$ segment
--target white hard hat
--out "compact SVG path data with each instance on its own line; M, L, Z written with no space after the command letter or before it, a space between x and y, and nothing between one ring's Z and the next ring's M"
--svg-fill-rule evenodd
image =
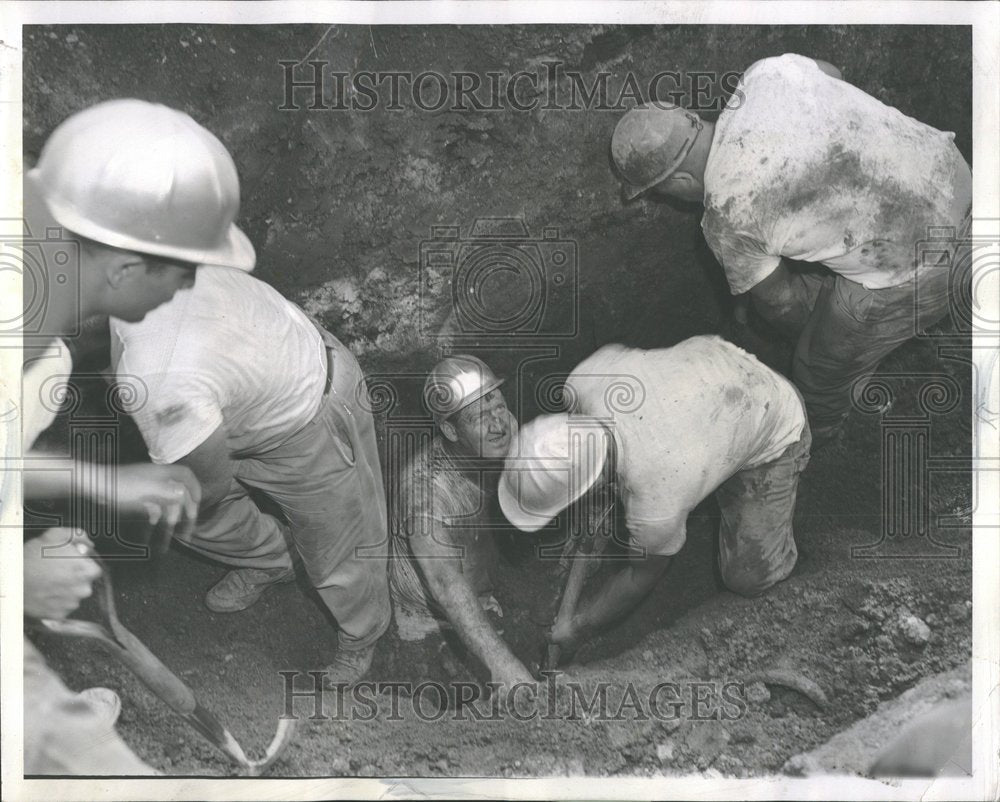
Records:
M254 249L247 237L233 224L240 202L239 180L233 160L223 144L215 136L183 112L137 99L120 99L101 103L72 115L57 127L45 144L36 167L27 174L41 194L53 218L68 231L110 246L197 264L212 264L252 271L255 263Z
M534 532L546 525L561 511L585 494L600 476L606 462L611 434L598 419L561 413L540 416L523 427L506 461L499 485L498 496L502 510L509 521L523 531Z

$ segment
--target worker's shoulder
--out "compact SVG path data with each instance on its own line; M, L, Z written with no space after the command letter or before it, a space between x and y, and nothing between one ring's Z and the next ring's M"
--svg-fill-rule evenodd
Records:
M819 66L815 60L809 57L794 53L786 53L781 55L764 58L752 63L744 72L744 83L750 78L766 75L789 76L794 74L819 76L823 74Z
M639 350L617 343L613 343L602 346L581 361L571 373L570 378L580 374L593 375L598 375L600 371L609 369L609 367L617 364L626 359L634 352Z

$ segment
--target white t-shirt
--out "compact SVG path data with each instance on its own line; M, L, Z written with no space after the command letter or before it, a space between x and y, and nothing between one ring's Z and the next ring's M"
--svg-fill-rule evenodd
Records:
M52 424L63 402L72 370L72 358L69 349L61 339L55 338L43 353L25 364L22 377L22 442L25 453L31 449L40 435Z
M112 319L112 360L119 383L143 382L124 404L137 423L154 463L174 463L198 447L221 425L225 425L229 450L235 457L248 456L273 448L310 421L319 407L326 380L326 358L320 334L303 312L269 285L240 270L202 265L198 270L194 288L178 291L172 300L146 315L144 320L135 324Z
M780 257L820 263L871 290L899 285L915 277L917 243L929 238L928 226L962 226L971 208L971 171L955 146L953 133L941 132L901 113L848 83L824 74L812 59L790 54L757 62L746 71L739 86L718 119L705 173L705 213L701 224L708 243L724 267L733 295L747 291L776 269Z
M645 350L606 345L579 365L566 380L575 413L609 419L617 447L617 469L619 488L632 541L652 554L671 555L680 550L686 539L686 518L694 507L737 471L771 462L801 437L805 420L803 405L791 383L733 344L715 336L697 336L668 349Z

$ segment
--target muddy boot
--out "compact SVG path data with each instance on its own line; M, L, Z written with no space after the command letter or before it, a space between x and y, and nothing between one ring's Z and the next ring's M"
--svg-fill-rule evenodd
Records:
M227 613L245 610L257 602L267 588L275 584L294 580L294 571L291 567L270 569L242 568L229 571L219 582L208 591L205 597L205 604L209 610L218 613Z
M375 648L375 643L370 646L355 650L346 650L339 647L331 663L325 668L324 687L331 690L347 690L363 678L372 664Z

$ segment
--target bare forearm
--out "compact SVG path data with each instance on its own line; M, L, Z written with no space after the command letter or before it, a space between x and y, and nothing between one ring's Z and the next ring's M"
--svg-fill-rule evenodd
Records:
M433 595L466 646L490 671L493 676L497 677L523 668L506 644L495 631L464 576L450 560L426 559L420 563Z
M665 570L669 562L669 558L655 557L643 562L630 565L610 578L595 596L580 609L574 617L574 625L580 630L586 632L597 632L625 615L638 604L656 583Z
M105 466L78 461L68 458L54 457L33 451L26 455L23 476L23 491L25 499L64 499L76 496L86 496L103 502L108 481L108 471Z
M201 485L202 491L200 513L199 517L202 521L211 516L217 507L228 495L233 485L237 465L231 458L227 443L226 431L221 425L203 443L177 462L191 469Z

